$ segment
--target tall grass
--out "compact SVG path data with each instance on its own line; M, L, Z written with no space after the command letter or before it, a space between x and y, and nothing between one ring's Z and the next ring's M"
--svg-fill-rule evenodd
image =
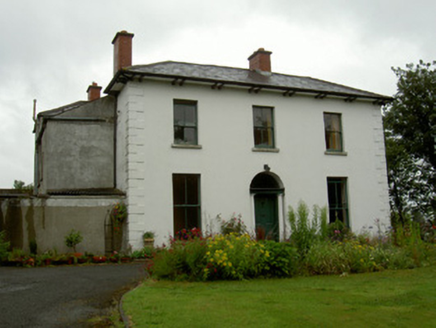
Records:
M328 237L327 208L325 207L321 208L316 205L313 208L313 214L312 221L309 220L309 216L310 212L308 206L302 201L300 201L296 211L290 205L288 213L288 219L290 224L291 230L290 242L303 256L307 253L312 245L319 239L324 239Z

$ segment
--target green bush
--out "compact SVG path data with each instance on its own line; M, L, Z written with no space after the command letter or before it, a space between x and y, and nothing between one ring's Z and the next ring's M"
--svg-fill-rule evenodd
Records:
M205 260L206 248L206 241L200 238L194 238L186 241L182 240L174 240L169 248L164 248L157 252L153 259L153 262L148 269L152 276L158 279L181 280L202 280L203 276L203 269L206 264Z
M82 235L81 235L80 231L75 231L74 229L72 230L71 230L69 234L65 236L65 245L70 248L72 248L75 253L76 251L76 247L83 239Z
M9 242L5 241L5 231L0 231L0 263L2 262L8 257L10 244Z
M269 257L264 258L263 269L263 275L267 277L290 277L296 274L298 270L299 259L298 250L289 243L283 243L272 241L263 241L261 245L264 245L264 250L269 252Z
M350 268L345 254L340 244L332 242L328 240L322 240L313 244L312 246L301 263L300 272L305 274L314 275L319 275L340 274L344 272L350 272Z
M308 206L302 201L300 201L296 211L289 205L288 218L290 223L291 231L290 241L293 246L297 248L301 255L304 256L315 242L316 240L324 238L328 235L327 215L327 211L326 207L320 208L315 205L313 208L313 217L311 221L309 219L310 212Z
M320 241L314 244L310 249L302 262L302 268L305 273L313 275L351 273L361 273L378 271L386 269L409 269L423 264L415 260L413 252L407 247L398 247L392 244L380 244L373 246L367 243L362 244L357 239L343 242ZM426 251L418 250L419 257L423 257Z
M259 243L251 239L249 235L240 235L233 233L227 235L219 235L205 239L196 238L185 241L174 240L169 248L162 249L154 256L152 265L148 269L153 277L159 279L182 280L235 280L252 278L267 274L267 267L271 268L281 275L295 271L292 267L293 263L279 258L279 254L291 254L295 257L289 247L275 248L272 243ZM270 250L274 252L275 258L271 258Z
M242 235L247 234L247 228L242 219L242 216L239 214L237 217L234 212L231 218L227 221L221 218L218 214L217 219L220 225L220 228L221 234L226 235L233 233L238 235Z
M262 277L290 277L296 274L323 275L328 274L359 273L372 272L387 269L408 269L436 262L436 250L433 244L423 242L418 226L409 226L392 231L382 232L380 228L377 234L364 233L359 235L354 235L339 222L327 225L327 208L314 207L312 219L309 219L309 208L301 201L296 212L290 207L289 220L292 228L290 242L255 241L247 234L242 234L238 231L228 232L228 234L204 238L199 234L186 240L173 240L170 246L157 252L149 269L154 278L160 279L205 281L210 280L235 280Z
M37 244L36 240L31 240L29 243L30 254L35 255L37 254Z
M253 278L259 276L263 271L264 260L270 256L269 251L265 249L264 245L253 240L248 234L240 235L233 233L227 235L218 235L212 238L207 238L206 266L204 269L204 280L231 280Z

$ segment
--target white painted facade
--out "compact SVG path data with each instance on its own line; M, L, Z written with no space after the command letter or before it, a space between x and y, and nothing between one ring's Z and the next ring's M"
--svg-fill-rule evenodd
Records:
M226 86L221 90L212 90L211 84L191 83L186 82L183 86L173 85L169 81L145 79L141 82L128 81L117 97L116 158L116 185L120 190L125 191L129 214L127 230L127 241L134 249L142 247L142 235L146 230L155 232L157 245L168 242L168 237L173 234L173 216L172 175L176 173L201 175L201 194L202 230L217 229L215 218L220 213L224 219L229 219L233 213L240 214L249 230L254 231L255 223L254 202L250 192L250 183L257 174L264 171L264 165L268 165L273 173L279 177L285 189L284 194L279 196L279 211L280 239L286 238L289 234L287 219L288 205L295 207L301 199L309 206L316 205L324 206L328 204L327 177L346 177L348 182L348 199L350 226L353 231L358 232L365 226L374 225L375 219L380 219L382 224L389 225L389 211L384 142L380 106L359 98L351 103L332 96L316 100L313 95L304 95L297 93L291 97L284 97L281 92L263 90L258 93L249 93L247 88ZM173 99L197 100L199 149L173 147ZM254 151L253 124L253 109L255 105L274 107L274 127L276 152ZM336 155L326 154L323 112L341 113L342 117L343 142L346 155Z

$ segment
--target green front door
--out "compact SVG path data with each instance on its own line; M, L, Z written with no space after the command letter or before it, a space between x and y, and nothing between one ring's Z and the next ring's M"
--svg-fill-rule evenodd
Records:
M255 215L256 231L259 237L264 234L265 238L270 239L279 240L278 211L278 202L276 194L257 194L254 196L255 208Z

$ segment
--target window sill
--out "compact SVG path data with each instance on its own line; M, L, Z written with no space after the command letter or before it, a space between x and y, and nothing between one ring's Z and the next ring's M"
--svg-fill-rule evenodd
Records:
M325 151L325 155L343 156L347 156L348 154L347 152L341 151Z
M171 146L172 148L185 149L202 149L202 146L201 145L197 145L181 144L172 144Z
M279 151L279 149L277 148L252 148L252 151L255 152L261 152L278 153Z

